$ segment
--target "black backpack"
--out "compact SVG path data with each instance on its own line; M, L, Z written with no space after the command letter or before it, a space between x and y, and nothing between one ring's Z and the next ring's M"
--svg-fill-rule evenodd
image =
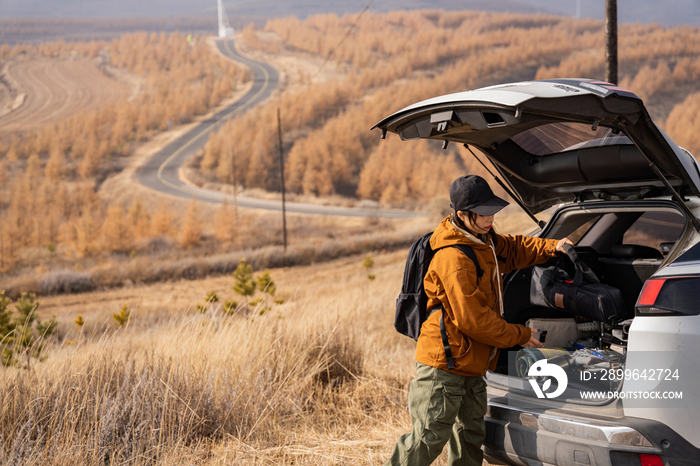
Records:
M418 341L421 325L432 313L443 309L441 304L428 311L427 306L428 298L425 292L423 281L435 252L440 249L433 250L430 245L431 232L421 237L411 246L406 263L401 291L397 299L394 325L397 331ZM480 267L474 251L467 245L460 244L446 247L456 247L471 259L476 267L477 279L483 275L483 271ZM440 319L441 334L449 369L454 369L453 359L449 345L442 315Z

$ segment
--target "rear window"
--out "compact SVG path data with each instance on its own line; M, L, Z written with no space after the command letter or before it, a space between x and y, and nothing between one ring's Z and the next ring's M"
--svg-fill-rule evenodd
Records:
M575 244L579 243L578 242L587 232L598 220L602 215L597 215L579 227L571 233L566 236Z
M572 150L605 145L625 145L633 143L622 133L614 134L612 129L600 126L594 131L590 124L556 122L529 129L510 138L518 145L532 155L542 156Z
M660 245L664 243L675 243L678 239L682 232L685 224L685 219L680 213L670 212L646 212L628 229L623 238L623 244L631 244L647 246L657 249L661 249Z

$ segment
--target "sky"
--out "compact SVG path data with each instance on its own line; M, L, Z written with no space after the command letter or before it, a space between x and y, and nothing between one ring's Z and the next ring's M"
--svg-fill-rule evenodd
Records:
M70 18L85 17L155 17L192 15L211 16L216 15L216 0L0 0L0 17ZM550 0L373 0L369 11L383 12L392 10L421 8L455 10L469 9L531 13L540 12L571 16L576 16L580 4L580 17L604 18L605 0L559 0L555 2ZM265 19L270 17L295 15L301 18L318 13L353 13L361 11L370 0L224 0L225 8L232 24L249 22L250 18ZM619 22L659 23L664 26L687 24L700 26L700 0L618 0Z

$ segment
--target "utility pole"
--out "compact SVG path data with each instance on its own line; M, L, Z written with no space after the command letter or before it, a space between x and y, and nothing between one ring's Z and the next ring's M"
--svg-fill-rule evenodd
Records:
M617 85L618 81L617 30L617 0L606 0L606 21L605 25L606 41L606 81Z
M227 141L227 148L228 154L231 160L231 181L233 188L234 215L234 217L237 224L238 218L238 213L237 190L237 175L235 161L234 152L231 148L230 141Z
M278 148L279 154L280 176L282 199L283 232L283 242L284 250L286 253L287 245L287 238L286 215L285 187L284 174L283 146L282 145L281 120L280 113L280 108L279 105L277 109L278 135Z

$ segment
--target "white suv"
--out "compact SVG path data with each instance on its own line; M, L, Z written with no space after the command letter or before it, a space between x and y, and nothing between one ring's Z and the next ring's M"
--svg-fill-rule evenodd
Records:
M652 121L639 96L609 83L578 79L559 79L506 84L438 97L414 104L378 122L375 127L398 134L404 140L426 138L461 144L483 162L487 158L498 181L530 215L558 206L548 222L540 225L539 236L558 239L567 236L575 240L578 256L604 283L620 289L624 304L613 321L599 322L562 309L537 306L530 303L532 269L514 271L504 277L505 320L539 328L546 348L539 350L516 348L501 352L497 371L486 373L489 400L485 457L522 465L651 466L700 464L700 222L700 170L695 159L667 137ZM571 261L554 259L545 266L559 266L573 274ZM556 368L535 375L542 367Z

